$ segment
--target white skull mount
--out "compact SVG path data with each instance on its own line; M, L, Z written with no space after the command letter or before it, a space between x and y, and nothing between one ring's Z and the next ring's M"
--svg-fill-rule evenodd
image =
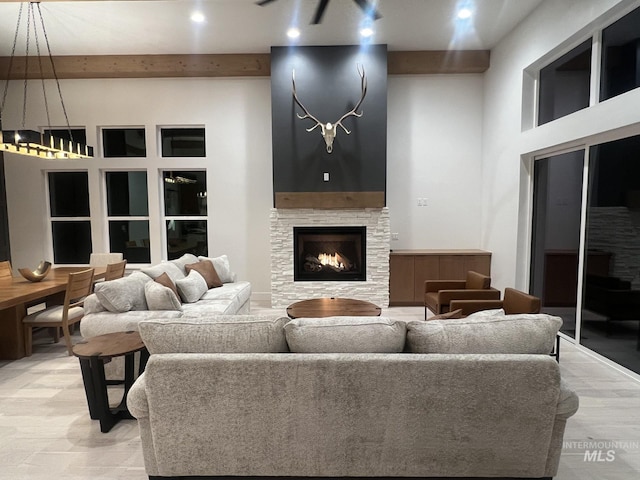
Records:
M339 126L344 130L346 134L352 133L344 127L341 122L350 116L361 117L364 112L356 113L365 97L367 89L367 84L364 69L358 65L357 69L361 79L361 97L354 108L345 114L333 124L331 122L323 123L321 122L307 110L297 97L295 81L295 69L292 72L293 98L297 105L304 111L305 115L296 114L299 119L311 119L317 123L310 128L306 129L308 133L320 126L320 131L324 139L327 153L333 152L333 144L337 131L337 126Z

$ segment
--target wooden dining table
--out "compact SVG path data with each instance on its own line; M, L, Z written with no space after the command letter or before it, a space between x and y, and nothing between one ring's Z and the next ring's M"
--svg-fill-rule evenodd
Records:
M21 277L0 278L0 359L4 360L13 359L19 359L25 357L24 338L22 321L27 313L27 308L42 303L49 305L60 304L64 302L65 291L67 286L69 273L77 272L90 268L94 268L94 279L104 278L106 271L106 267L73 266L75 267L54 267L47 276L40 282L31 282Z

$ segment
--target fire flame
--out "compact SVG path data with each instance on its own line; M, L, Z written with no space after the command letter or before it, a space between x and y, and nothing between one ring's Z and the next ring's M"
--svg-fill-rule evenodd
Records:
M322 253L318 255L318 259L322 265L328 265L337 268L344 269L344 264L338 260L338 254L330 254Z

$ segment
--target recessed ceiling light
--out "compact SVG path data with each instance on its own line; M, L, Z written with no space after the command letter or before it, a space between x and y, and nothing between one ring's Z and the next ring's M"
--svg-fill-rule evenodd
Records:
M205 17L203 13L199 12L194 12L191 16L191 20L196 23L202 23L205 21Z
M472 12L473 13L471 9L464 7L466 8L462 8L458 11L457 16L460 19L468 19L472 16Z
M300 31L298 28L292 27L287 30L287 36L292 39L298 38L299 37L301 32Z
M370 27L365 27L360 30L360 34L361 36L366 38L370 37L374 34L374 30Z

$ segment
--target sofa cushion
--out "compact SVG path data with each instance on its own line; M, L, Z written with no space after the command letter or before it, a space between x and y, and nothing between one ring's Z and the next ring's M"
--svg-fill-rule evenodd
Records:
M170 353L279 353L288 351L283 328L284 324L290 319L286 317L260 316L253 315L222 315L187 319L180 319L168 321L149 319L140 323L139 330L145 345L151 354Z
M397 322L385 317L355 317L342 316L338 317L312 318L300 318L292 320L285 325L284 330L289 348L292 352L303 353L391 353L402 352L405 343L406 331L406 324L402 322Z
M175 264L167 261L163 261L156 265L147 268L141 269L141 272L147 275L151 278L154 279L165 273L169 274L168 275L175 284L177 280L185 278L186 275L184 274L182 269Z
M561 318L544 314L521 314L516 315L469 317L462 319L437 320L426 322L408 322L407 327L407 348L412 353L476 354L548 354L552 351L557 333L562 324Z
M151 280L150 277L140 272L133 272L132 274L115 280L99 282L94 287L95 293L101 304L110 312L121 313L133 310L147 310L147 305L145 297L145 284Z
M185 277L188 273L186 270L186 265L194 263L198 261L198 257L190 253L184 253L180 258L171 260L168 262L177 266L181 271Z
M503 316L505 315L505 311L501 308L496 308L498 309L492 309L482 310L472 313L471 314L466 317L468 318L483 318L497 316Z
M150 310L181 310L181 303L176 294L173 290L155 281L146 282L145 289L145 296L149 311Z
M188 275L191 270L194 270L201 274L205 280L209 289L214 288L221 287L223 284L220 279L211 261L199 261L185 266L185 269Z
M234 281L234 275L230 268L229 261L227 255L222 255L218 257L208 257L200 256L197 258L201 261L207 260L212 263L220 279L224 283L229 283Z
M180 301L179 292L178 294L177 288L175 284L168 275L167 273L164 273L154 279L154 281L172 290L175 294L178 300L179 301Z
M187 277L176 281L176 286L183 302L192 303L197 301L206 293L208 289L206 281L202 275L195 270L192 270Z

